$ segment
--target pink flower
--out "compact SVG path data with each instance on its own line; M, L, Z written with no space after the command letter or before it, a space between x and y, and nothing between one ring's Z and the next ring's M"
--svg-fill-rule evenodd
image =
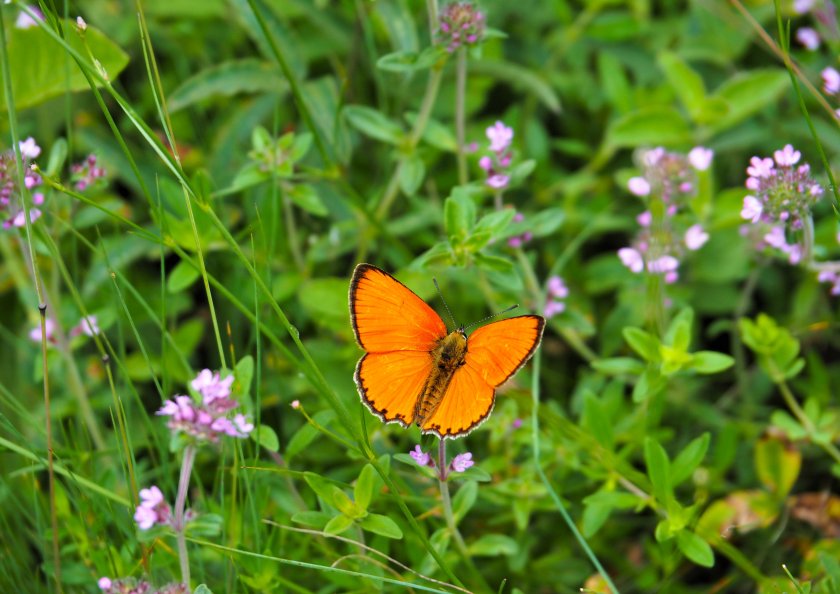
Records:
M489 187L496 189L503 189L509 184L510 178L508 175L500 174L495 174L487 178L486 183Z
M71 336L77 336L81 334L84 334L91 337L99 334L100 330L98 323L97 316L91 315L85 318L80 319L79 324L70 330Z
M641 273L644 267L644 261L640 252L633 248L626 247L618 250L618 255L624 265L634 273Z
M4 222L3 227L7 229L11 227L21 228L25 227L25 210L21 210L16 213L14 217ZM30 219L30 223L33 223L41 217L42 213L38 208L30 208L29 211Z
M480 168L488 172L492 170L493 164L492 159L488 156L484 156L480 158L478 163Z
M559 299L563 299L567 297L569 293L569 289L565 284L562 278L558 276L551 276L547 283L548 292L554 297Z
M140 505L136 508L134 519L138 526L142 530L147 530L156 524L165 524L169 523L171 512L169 505L167 504L161 491L157 486L153 486L147 489L141 489L139 493L141 501Z
M87 25L85 21L81 16L77 16L76 22L78 27L80 31L86 31L87 27Z
M97 581L98 587L102 590L107 590L111 588L112 586L112 581L110 578L106 577L102 577Z
M497 121L494 125L487 128L486 133L487 137L490 141L490 145L489 149L494 152L499 152L503 151L509 147L512 141L514 134L513 128L507 127L502 121Z
M636 217L636 220L639 225L646 228L649 227L652 221L652 215L650 211L644 211Z
M543 311L543 316L546 318L551 318L565 311L566 307L564 302L560 301L553 300L549 300L546 304Z
M705 171L710 167L714 154L714 150L700 146L692 148L688 155L688 159L693 168L699 171Z
M300 408L301 404L299 400L297 399L296 399L292 401L290 405L292 408L296 410Z
M787 247L787 243L784 228L781 226L775 226L770 229L770 231L763 236L764 241L771 246L780 249L784 249Z
M797 41L806 49L809 51L814 51L818 49L820 45L820 36L815 29L808 27L803 27L798 29L795 36Z
M795 150L791 144L788 144L781 150L774 151L774 159L779 166L786 166L791 167L799 161L801 156L800 152Z
M45 321L46 337L47 341L53 343L55 342L55 338L54 334L56 329L56 324L53 319L47 318ZM29 336L32 341L40 343L42 335L41 330L41 325L39 324L29 332Z
M744 197L743 203L743 207L740 214L743 219L749 220L753 223L756 223L759 219L763 210L761 202L753 196L749 195Z
M642 159L645 165L650 166L655 166L661 159L665 154L665 149L662 147L656 147L658 148L651 149L647 151L643 154Z
M643 177L638 176L628 179L628 188L631 193L638 196L646 196L650 194L651 188L650 183Z
M824 84L823 88L826 93L830 95L837 94L840 90L840 72L832 67L826 67L821 73Z
M774 172L774 167L773 160L769 158L765 158L763 159L757 156L753 156L750 161L751 165L747 169L748 176L759 178L766 178L771 176Z
M25 140L19 142L19 147L21 155L24 159L33 159L38 157L41 152L41 148L36 143L33 137L29 137Z
M226 376L224 380L220 379L220 375L218 372L214 373L208 369L203 369L191 383L192 388L198 392L203 396L205 404L210 404L216 400L223 399L227 399L231 393L230 389L234 379L233 375Z
M233 437L246 437L252 432L254 428L254 424L247 421L246 417L241 413L235 415L233 419L233 424L237 433Z
M663 274L676 271L679 265L679 261L675 257L668 255L663 255L647 263L647 268L649 272Z
M745 184L746 188L752 191L759 191L761 183L760 179L753 177L748 177Z
M709 239L709 234L705 232L700 224L695 224L688 228L685 234L684 239L685 244L688 249L693 251L698 249L704 245Z
M422 451L420 445L416 445L414 450L409 453L410 455L419 466L424 466L435 467L434 463L429 454Z
M793 5L794 11L798 14L804 14L810 11L814 4L814 0L795 0Z
M469 452L465 452L467 453L459 454L451 461L450 466L451 469L456 472L464 472L475 464L472 459L472 454Z
M37 26L39 20L43 21L43 14L38 7L30 5L28 7L36 16L34 18L25 12L20 12L15 23L15 27L19 29L26 29Z

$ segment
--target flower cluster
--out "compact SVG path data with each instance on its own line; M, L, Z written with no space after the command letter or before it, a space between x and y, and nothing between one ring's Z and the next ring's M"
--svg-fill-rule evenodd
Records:
M821 283L828 283L832 285L830 291L831 295L840 296L840 273L832 270L823 270L818 273L817 281Z
M819 49L824 39L829 45L840 37L836 19L836 9L831 1L822 2L817 0L794 0L793 4L794 12L800 15L805 15L809 14L813 17L816 28L808 26L799 27L795 34L796 41L809 51L815 51Z
M437 43L446 47L447 51L451 53L463 46L473 46L479 44L483 37L485 26L485 15L469 2L454 2L444 7L440 13L439 20L439 26L436 36Z
M105 176L105 170L97 165L97 157L93 154L89 154L82 162L71 165L71 171L74 188L79 191L83 191Z
M219 373L204 369L192 382L190 386L203 397L201 403L196 402L191 396L177 395L171 400L166 400L163 406L156 414L170 417L168 427L175 433L183 433L198 441L217 443L222 435L240 438L246 438L255 427L244 415L239 413L229 419L228 413L239 406L238 402L231 397L231 388L234 378L231 374L222 380Z
M21 203L22 197L18 182L17 164L14 152L10 150L0 154L0 218L6 217L2 228L25 227L25 211ZM24 184L32 193L32 200L35 205L41 205L44 201L44 194L34 190L42 184L42 178L29 167L32 161L40 155L41 149L31 136L25 140L18 143L25 171ZM29 209L30 222L34 223L42 214L40 210L34 207Z
M101 331L98 325L98 320L96 315L91 315L86 318L81 318L76 326L70 329L70 337L82 335L91 336L98 335ZM45 319L46 341L54 345L57 341L56 335L57 326L55 321L51 318ZM41 343L41 327L39 323L29 332L29 337L32 341Z
M451 461L448 468L449 471L460 472L464 472L475 464L469 451L455 456ZM414 450L408 453L420 467L424 466L436 469L436 465L430 454L423 452L420 445L416 445Z
M821 72L821 76L823 83L823 90L827 95L835 97L840 101L840 72L836 69L832 67L827 67ZM840 118L840 108L835 110L836 117Z
M681 207L696 193L697 172L709 169L713 158L713 150L699 146L694 148L686 155L668 152L662 146L642 153L641 160L645 175L631 178L628 182L630 192L647 200L650 208L638 215L636 220L640 228L631 246L618 249L618 257L631 272L638 274L644 271L662 276L666 283L675 283L679 277L680 258L688 251L698 250L708 241L709 235L698 222L687 226L684 217L678 217ZM654 225L654 204L661 213Z
M486 185L496 190L501 190L507 187L510 182L510 176L508 172L512 158L510 147L514 134L513 128L507 127L502 121L498 121L486 129L486 135L490 143L488 148L491 154L483 156L479 161L479 165L486 173L487 177L485 181Z
M508 245L513 248L519 248L532 239L533 235L531 231L526 231L521 234L511 237L507 241ZM513 218L513 222L520 222L524 221L524 215L521 213L516 213Z
M741 217L752 224L741 231L747 235L753 236L759 249L769 246L784 253L791 264L796 264L802 259L802 247L798 242L788 243L788 236L801 231L813 205L823 195L823 188L810 176L810 166L806 163L798 164L802 155L789 144L782 149L775 151L772 158L755 156L751 158L747 173L746 186L752 193L744 197Z
M569 295L569 290L560 276L551 276L547 283L548 295L548 299L543 311L544 318L550 318L565 311L566 305L564 301Z
M136 508L134 519L140 530L147 530L151 528L155 525L169 525L171 520L171 509L169 505L165 500L163 494L159 488L154 485L147 489L141 489L139 493L141 501L140 505Z
M132 578L118 579L113 580L108 577L101 577L97 583L103 594L189 594L189 590L185 584L179 583L172 583L156 590L150 583L143 580L136 580Z

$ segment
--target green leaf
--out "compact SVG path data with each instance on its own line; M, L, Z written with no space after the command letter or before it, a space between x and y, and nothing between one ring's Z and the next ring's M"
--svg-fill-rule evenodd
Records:
M328 521L323 530L328 534L338 535L347 530L354 524L354 519L343 514L340 514L335 516Z
M435 63L445 57L440 46L432 45L420 52L404 50L390 53L383 56L378 59L376 64L378 68L384 71L406 73L427 69L434 65Z
M590 365L599 372L608 375L641 375L645 370L645 364L636 359L628 357L617 357L615 358L608 358L595 360Z
M330 519L330 515L324 512L316 511L304 511L295 513L291 518L293 522L321 530L326 526Z
M175 294L183 291L192 285L200 277L200 272L189 263L185 261L181 261L175 266L169 274L167 280L167 289L169 293Z
M456 524L465 517L476 501L478 493L478 483L475 481L465 481L452 499L452 508Z
M775 495L781 500L789 493L799 475L802 459L801 453L792 445L775 438L763 438L758 441L755 447L754 458L756 472L761 482Z
M564 222L566 217L565 209L559 208L550 208L539 212L529 217L522 221L523 231L530 231L534 237L543 237L552 234L560 228ZM521 234L521 230L515 234ZM510 228L514 227L512 224Z
M612 506L606 504L594 502L586 504L583 514L582 521L582 530L584 535L588 538L594 536L603 525L609 518L613 510Z
M658 338L651 334L639 328L631 327L625 327L622 332L623 335L628 344L644 359L649 362L655 363L661 361L660 348L661 344Z
M658 502L667 507L673 499L673 494L671 486L671 482L670 463L667 454L662 446L654 439L646 436L644 444L644 455L646 464L647 472L653 487L653 493Z
M404 159L399 178L400 187L404 194L408 196L413 196L422 183L426 173L425 162L420 157L413 155Z
M446 232L452 242L457 243L466 238L472 229L476 218L476 205L472 198L465 192L459 192L457 187L446 200L444 206L444 221Z
M681 530L676 534L677 544L681 552L689 559L700 566L707 567L714 567L714 555L710 545L698 535L688 530Z
M260 425L251 434L251 438L255 441L262 447L270 451L275 453L279 451L279 440L276 433L273 428L267 425Z
M332 505L334 493L335 485L314 472L304 471L304 479L317 495L328 504Z
M516 541L508 536L497 534L485 534L468 546L468 551L471 556L497 556L502 555L513 556L518 552L519 547Z
M629 112L633 106L633 92L621 61L610 51L605 49L597 53L597 62L600 87L605 95L618 112L623 113Z
M665 106L648 106L632 112L613 121L609 126L606 133L606 145L611 148L634 147L649 145L670 145L691 142L691 130L680 112L673 107Z
M301 304L314 320L329 321L345 321L347 316L347 280L343 278L320 277L303 283L298 291L298 299Z
M364 530L378 534L387 538L396 539L400 539L404 536L398 525L389 517L378 514L369 514L360 520L359 524Z
M293 203L304 210L316 216L327 216L328 210L317 191L311 185L305 184L299 184L291 187L286 194Z
M41 103L50 98L72 91L82 91L90 88L86 78L74 60L66 54L66 50L40 26L22 29L13 26L8 29L7 45L12 89L16 109L21 109ZM129 58L127 54L94 26L88 25L84 44L78 33L75 20L61 19L61 25L66 35L64 41L87 61L89 61L86 45L99 62L110 80L114 81L128 63ZM2 109L7 110L4 87L2 93Z
M702 111L705 100L706 90L701 76L676 54L669 51L662 51L658 57L659 65L675 93L693 118Z
M512 273L515 269L514 264L508 259L503 257L486 254L480 252L473 255L476 265L483 270L491 272L496 272L505 274Z
M351 518L356 518L363 517L365 514L343 490L332 484L329 489L330 497L327 501L339 510L343 514Z
M664 342L678 351L687 352L688 350L691 337L691 332L694 316L692 308L683 308L674 318L671 322L665 335Z
M199 584L201 585L197 586L193 592L193 594L212 594L212 590L207 586L204 584Z
M67 158L68 148L68 142L63 138L58 138L52 144L47 162L47 166L45 170L48 176L55 176L59 175L64 164Z
M474 233L485 232L494 238L502 236L506 229L513 219L515 215L515 209L506 208L500 211L492 212L484 216L479 220L474 229Z
M705 374L709 374L718 373L729 368L734 364L734 360L731 356L721 353L710 351L700 351L694 353L691 362L688 367L698 373Z
M509 62L482 60L470 62L470 72L479 75L485 75L496 81L504 81L526 93L536 96L548 109L555 113L560 111L561 107L559 98L549 84L532 71L515 64Z
M343 116L352 126L366 135L381 141L395 145L399 145L404 140L404 132L400 126L375 109L360 105L348 105L343 110Z
M214 97L229 97L239 94L269 92L278 94L287 92L288 86L284 78L275 65L271 63L252 58L225 61L206 68L188 78L168 96L167 107L171 113Z
M670 483L672 487L675 487L691 476L703 460L708 449L710 441L710 434L707 432L699 437L691 441L677 456L671 465Z
M354 488L354 498L357 506L363 510L367 510L374 494L374 490L377 486L378 476L374 468L371 464L366 464L361 471Z
M662 375L657 367L649 366L640 377L633 389L632 398L633 402L637 403L642 402L656 395L664 389L667 384L667 378Z
M725 115L715 123L714 127L716 131L726 130L768 105L775 102L788 87L790 83L789 76L784 69L775 68L755 70L737 74L721 85L714 93L712 97L725 101L729 108Z
M236 383L234 387L235 393L242 396L247 396L250 392L250 388L254 373L254 358L250 355L246 355L237 362L234 371Z
M584 399L584 403L582 424L606 449L612 450L614 443L614 438L612 428L612 423L603 404L599 398L593 394L587 394Z

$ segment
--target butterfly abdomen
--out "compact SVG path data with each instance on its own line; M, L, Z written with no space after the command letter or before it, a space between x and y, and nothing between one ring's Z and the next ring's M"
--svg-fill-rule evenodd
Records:
M432 370L416 403L413 421L416 425L421 425L434 414L442 401L457 369L465 363L467 348L466 336L462 331L456 330L440 340L437 346L429 353L433 361Z

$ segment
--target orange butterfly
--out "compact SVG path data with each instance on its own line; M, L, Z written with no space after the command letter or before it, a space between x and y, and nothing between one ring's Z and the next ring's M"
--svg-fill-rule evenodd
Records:
M444 321L418 296L389 274L370 264L358 264L350 285L350 309L352 324L358 342L367 352L356 366L355 381L363 402L371 412L387 423L395 422L405 427L415 424L425 433L433 433L441 438L467 435L488 417L494 405L495 389L522 367L539 345L545 322L541 316L527 315L505 319L483 326L467 337L463 326L448 334Z

